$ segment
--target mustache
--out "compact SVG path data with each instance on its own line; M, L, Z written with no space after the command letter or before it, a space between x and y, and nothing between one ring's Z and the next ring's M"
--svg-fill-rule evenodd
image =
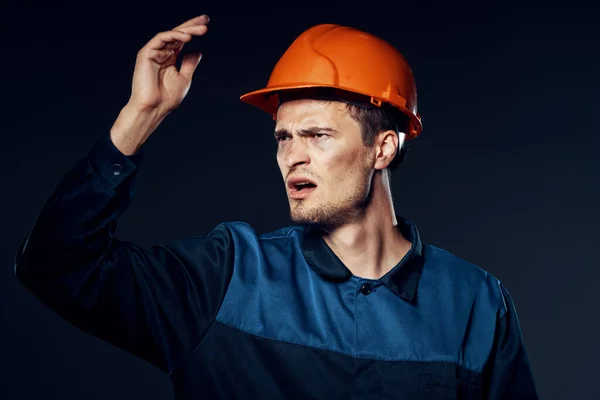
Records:
M308 171L292 170L290 170L286 176L285 178L286 182L290 177L291 176L301 176L313 179L318 182L318 177L314 174Z

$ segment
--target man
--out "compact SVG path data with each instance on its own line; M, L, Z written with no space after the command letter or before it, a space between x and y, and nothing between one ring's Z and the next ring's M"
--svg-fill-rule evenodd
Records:
M18 279L43 302L79 328L144 359L170 374L177 398L344 399L453 399L457 398L533 399L537 397L514 306L506 289L489 273L440 249L422 243L415 225L394 213L389 184L389 169L404 158L404 141L421 133L413 75L401 54L383 40L351 28L319 24L300 35L278 62L266 88L244 95L241 99L274 115L278 164L285 182L293 225L259 236L245 223L223 223L207 234L145 249L114 237L118 218L130 204L146 141L162 120L184 100L201 54L186 54L178 72L174 64L185 43L207 32L208 16L200 16L152 38L137 54L131 97L113 125L57 186L16 255L15 270Z

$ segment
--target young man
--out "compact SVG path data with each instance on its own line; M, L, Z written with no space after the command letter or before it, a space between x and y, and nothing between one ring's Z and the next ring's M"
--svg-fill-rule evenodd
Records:
M514 306L505 288L489 273L440 249L421 242L416 225L394 213L389 184L389 169L403 159L403 142L421 133L413 74L400 53L381 39L348 27L322 24L305 31L286 51L272 73L267 88L242 96L243 100L274 115L277 159L287 189L293 225L259 236L245 223L221 224L208 234L146 249L114 237L117 220L130 204L146 141L168 113L178 107L188 91L201 55L186 55L178 72L174 63L184 43L207 32L208 17L200 16L155 37L138 52L131 97L113 125L57 186L16 255L15 275L34 295L74 325L169 372L177 398L344 399L453 399L458 398L533 399L537 397Z

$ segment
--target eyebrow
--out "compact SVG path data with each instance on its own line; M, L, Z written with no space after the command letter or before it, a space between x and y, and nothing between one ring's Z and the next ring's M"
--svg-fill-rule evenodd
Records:
M309 135L317 134L326 132L331 133L338 133L335 129L327 127L312 126L304 129L298 130L298 134L302 136ZM291 132L284 128L275 131L274 134L275 138L286 136L292 136Z

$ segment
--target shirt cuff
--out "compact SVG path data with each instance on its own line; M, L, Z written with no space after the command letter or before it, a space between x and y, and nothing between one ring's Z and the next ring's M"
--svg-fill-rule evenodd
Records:
M126 180L131 177L136 175L145 153L146 141L134 155L128 156L122 153L114 144L110 138L110 131L107 131L102 134L89 151L87 155L88 160L93 171L107 183L111 188L116 188Z

